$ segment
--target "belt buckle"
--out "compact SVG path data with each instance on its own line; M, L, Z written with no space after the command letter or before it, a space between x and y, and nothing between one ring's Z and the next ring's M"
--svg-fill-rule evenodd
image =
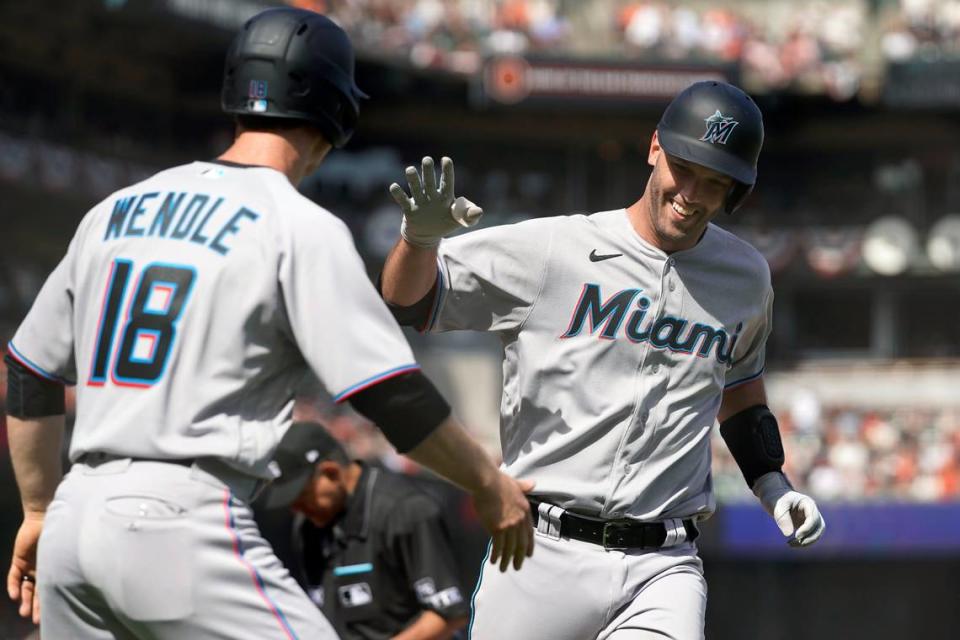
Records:
M605 550L624 550L631 547L614 544L610 541L610 536L620 531L628 530L631 526L630 522L618 520L604 522L602 533L602 544Z

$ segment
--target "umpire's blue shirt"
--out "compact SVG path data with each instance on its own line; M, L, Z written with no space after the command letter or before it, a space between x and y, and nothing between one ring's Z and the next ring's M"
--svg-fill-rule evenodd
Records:
M296 555L301 561L299 580L344 640L372 640L392 637L414 622L424 610L432 610L446 619L469 616L469 604L463 596L448 529L442 520L440 506L405 476L361 463L363 471L342 517L332 526L320 530L306 520L299 528L294 543Z

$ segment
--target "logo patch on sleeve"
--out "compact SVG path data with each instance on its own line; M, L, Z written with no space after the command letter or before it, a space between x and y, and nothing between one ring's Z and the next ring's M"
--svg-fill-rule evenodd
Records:
M440 610L453 606L463 601L462 595L456 586L450 587L437 592L434 580L430 577L426 577L421 579L414 583L414 587L418 601L435 609Z
M357 583L343 586L338 589L338 594L341 605L348 608L353 607L357 607L369 604L373 601L371 588L368 583Z
M441 610L455 605L463 601L462 595L457 587L450 587L435 594L428 599L429 604L436 609Z
M425 602L436 593L436 589L434 581L430 576L419 580L414 583L414 587L418 601Z

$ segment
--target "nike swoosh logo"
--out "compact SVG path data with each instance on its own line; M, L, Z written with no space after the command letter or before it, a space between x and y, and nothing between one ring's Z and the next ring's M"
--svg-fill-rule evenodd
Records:
M623 254L619 253L613 254L597 254L596 250L592 250L589 256L590 262L598 262L622 256Z

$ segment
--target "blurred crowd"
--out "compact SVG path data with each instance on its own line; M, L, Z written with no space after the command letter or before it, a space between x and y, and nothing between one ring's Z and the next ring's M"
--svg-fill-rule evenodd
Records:
M477 72L486 56L509 54L559 55L578 53L637 59L647 62L685 62L737 65L752 90L788 90L824 93L842 101L856 94L871 67L918 58L928 61L955 58L960 51L960 0L896 0L888 2L849 0L805 2L801 7L785 0L745 0L710 3L693 0L681 3L658 0L616 0L605 2L573 2L569 0L289 0L293 4L328 13L350 31L360 49L367 55L401 56L417 67L442 69L467 74Z
M814 2L805 4L801 12L794 5L777 2L731 2L718 4L674 3L655 1L631 1L624 5L617 15L617 32L629 56L651 59L737 64L743 73L745 84L770 90L787 89L827 93L839 99L850 98L858 90L862 69L862 58L867 27L866 7L860 2Z
M367 54L403 55L417 67L434 67L462 73L477 72L485 56L509 54L563 54L577 53L638 59L648 62L692 62L739 65L750 83L769 90L796 89L830 93L840 99L849 98L858 88L863 65L861 59L870 24L866 4L858 0L806 3L802 12L789 2L674 3L654 0L620 0L616 2L587 3L564 0L300 0L291 3L326 12L350 31L361 51Z
M960 53L960 0L899 0L896 9L887 12L882 18L882 32L881 47L884 57L891 62L899 62L917 59L929 62L944 59L956 59Z
M783 435L787 461L786 472L796 487L825 502L864 502L879 501L934 502L960 499L960 409L950 408L875 410L847 407L822 407L814 394L799 393L790 407L776 411ZM714 481L719 501L752 500L741 475L718 433L714 435Z
M414 66L425 68L434 67L462 73L473 73L478 70L484 56L500 54L518 54L550 50L562 50L569 46L571 30L565 15L574 2L567 0L297 0L289 3L329 14L348 31L359 49L370 55L382 54L393 57L402 52Z

